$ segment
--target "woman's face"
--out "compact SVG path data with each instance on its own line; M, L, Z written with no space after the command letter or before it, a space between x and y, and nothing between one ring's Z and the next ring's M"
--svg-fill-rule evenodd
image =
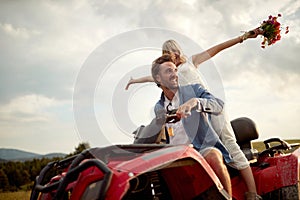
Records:
M180 57L181 56L177 53L173 53L175 54L175 65L177 66L181 64Z
M163 53L164 55L165 53L171 55L173 59L174 64L177 66L181 64L181 56L182 56L179 50L170 48L167 49L169 50L164 50Z
M175 64L174 62L174 64L177 66L181 64L181 61L180 56L181 56L179 51L175 50L172 50L168 52L172 55L172 56L174 59Z
M174 61L176 66L179 66L182 62L182 56L185 56L182 53L181 49L178 43L173 40L169 40L165 42L162 47L163 49L163 55L164 53L173 54L172 57L174 57Z

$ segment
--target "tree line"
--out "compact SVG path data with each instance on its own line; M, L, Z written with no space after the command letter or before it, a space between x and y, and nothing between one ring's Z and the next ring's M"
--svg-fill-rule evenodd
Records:
M69 154L63 158L47 158L35 159L27 161L22 162L18 161L12 161L4 162L0 163L0 192L12 191L25 190L30 190L32 187L36 178L40 172L49 162L61 160L67 157L77 154L90 146L86 143L80 143L75 149L75 151Z

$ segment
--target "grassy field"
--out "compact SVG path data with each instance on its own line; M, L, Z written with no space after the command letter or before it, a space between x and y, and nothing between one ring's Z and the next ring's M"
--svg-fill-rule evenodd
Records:
M0 193L0 199L3 200L29 200L30 198L30 192L32 191L19 191L17 192L8 192Z

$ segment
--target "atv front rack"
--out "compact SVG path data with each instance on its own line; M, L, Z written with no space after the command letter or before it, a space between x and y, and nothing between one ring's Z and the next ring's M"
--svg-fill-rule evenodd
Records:
M64 194L65 190L69 183L76 180L81 172L93 166L97 168L104 174L101 186L99 190L98 195L96 199L100 200L105 199L105 195L110 184L112 176L112 172L101 160L97 159L89 159L93 157L92 153L91 155L88 149L79 154L61 161L57 161L49 163L43 168L40 174L36 179L31 195L30 200L37 200L40 193L46 193L56 191L55 194L54 199L63 199ZM68 171L63 178L58 177L58 180L52 183L45 185L41 184L45 181L46 175L49 171L57 169L67 169L68 167ZM88 160L81 162L86 159Z
M36 179L33 187L31 195L30 200L38 200L40 193L52 193L54 199L63 199L64 194L65 196L67 186L78 178L79 174L85 170L91 167L97 167L104 175L102 180L101 178L101 187L97 195L98 195L96 199L104 199L107 191L110 185L111 180L113 172L107 167L108 159L123 156L127 156L134 157L143 153L156 150L167 146L166 145L148 144L149 145L139 144L134 145L118 145L100 148L93 148L85 150L81 153L60 161L56 161L48 163L41 171L39 175ZM63 176L57 176L51 179L51 181L47 180L47 174L54 170L63 170L66 174Z

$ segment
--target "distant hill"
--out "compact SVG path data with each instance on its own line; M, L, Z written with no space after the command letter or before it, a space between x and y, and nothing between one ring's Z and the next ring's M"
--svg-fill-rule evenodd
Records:
M52 153L43 155L41 154L34 153L16 149L14 149L0 148L0 162L11 161L24 161L28 160L46 158L61 157L65 157L66 155L67 154L59 153Z

